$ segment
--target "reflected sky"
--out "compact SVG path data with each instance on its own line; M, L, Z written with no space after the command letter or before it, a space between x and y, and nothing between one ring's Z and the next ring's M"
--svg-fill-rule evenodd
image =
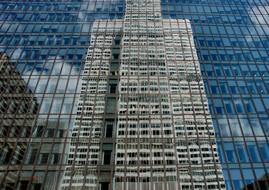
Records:
M0 8L6 10L10 9L15 11L28 10L44 11L49 10L49 14L45 13L37 14L37 12L31 13L27 15L14 14L8 15L3 14L1 19L6 21L1 28L1 32L13 32L20 36L15 36L11 34L8 38L2 38L1 43L0 51L8 54L18 70L27 83L30 89L37 94L38 101L41 105L40 114L47 114L49 106L55 115L62 113L68 114L75 113L75 107L72 111L59 108L62 101L74 102L69 96L67 101L62 93L74 94L78 92L80 83L79 76L83 68L84 60L89 43L91 27L95 19L110 19L119 18L123 16L124 8L124 1L112 1L108 0L100 1L89 1L85 0L71 3L70 1L55 3L52 7L51 3L38 2L38 4L30 3L21 4L11 3L1 3ZM45 97L57 92L58 98L53 99ZM37 24L45 19L49 20L52 16L52 22L48 22L44 24ZM27 20L30 24L23 24ZM65 11L60 14L59 11ZM25 32L22 36L19 34ZM73 76L71 78L66 76ZM59 12L54 14L53 12ZM66 24L63 22L69 22ZM53 110L59 110L54 112Z

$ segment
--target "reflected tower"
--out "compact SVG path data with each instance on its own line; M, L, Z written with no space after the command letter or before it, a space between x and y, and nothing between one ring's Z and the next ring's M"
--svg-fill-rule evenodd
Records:
M19 181L19 172L18 167L26 158L26 153L29 142L35 123L39 105L38 106L37 100L33 93L27 88L27 84L16 70L10 61L9 57L5 53L0 53L0 135L1 139L0 146L1 152L0 156L1 170L4 171L0 177L0 185L6 189L17 189L15 188L23 189L27 187L27 181Z
M225 189L224 181L216 148L214 133L203 82L200 76L200 68L193 40L191 26L189 20L163 19L161 14L160 0L126 0L126 11L124 20L97 20L92 27L91 45L88 50L76 120L72 133L67 166L61 185L62 189L84 189L147 190L204 189Z

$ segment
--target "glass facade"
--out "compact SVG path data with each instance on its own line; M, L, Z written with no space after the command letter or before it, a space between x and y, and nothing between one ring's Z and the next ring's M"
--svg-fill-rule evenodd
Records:
M269 189L268 174L269 150L267 137L269 129L269 68L268 64L269 32L269 2L264 0L179 0L147 1L137 1L139 6L127 4L133 1L116 0L24 1L0 1L0 139L0 189L153 189ZM139 95L138 88L148 92L143 96ZM206 165L210 164L215 167L212 172ZM200 99L193 99L197 93ZM224 175L225 186L221 184ZM195 75L189 76L193 71Z

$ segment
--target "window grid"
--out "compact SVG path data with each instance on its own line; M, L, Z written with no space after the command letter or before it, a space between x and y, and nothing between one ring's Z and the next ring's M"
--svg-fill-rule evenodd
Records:
M11 72L16 74L3 73L0 80L0 101L0 117L1 150L0 159L1 168L0 187L6 189L56 189L60 186L67 167L73 168L77 165L68 163L70 146L79 136L72 137L75 126L79 126L77 134L87 136L87 147L94 146L95 142L90 142L89 137L94 132L81 127L90 123L102 126L114 117L114 123L120 131L124 132L124 139L128 140L127 132L132 131L130 125L135 122L127 122L122 131L115 117L121 116L107 113L102 117L96 113L94 119L84 121L77 118L84 118L88 107L84 101L80 102L81 95L91 90L85 89L93 80L84 85L82 81L89 75L100 77L100 68L87 67L87 53L89 47L97 48L91 41L95 33L94 26L99 19L110 20L103 26L96 27L100 31L105 30L107 35L108 28L113 28L113 37L119 35L123 39L122 31L117 32L117 27L125 27L122 21L127 10L123 1L83 1L75 2L67 1L36 2L2 1L0 7L1 12L0 37L1 55L1 68L11 68ZM156 13L161 10L162 18L172 24L174 19L189 19L192 32L187 35L189 39L181 45L180 50L185 48L184 43L193 50L190 54L191 62L200 65L201 77L197 89L191 89L182 82L185 92L198 92L202 103L199 108L205 115L207 106L213 120L207 119L204 125L206 131L210 134L210 125L214 125L217 147L227 189L240 189L254 186L258 189L268 189L267 179L268 156L268 93L269 89L268 76L268 10L266 1L231 1L223 0L191 1L177 0L175 1L161 1L160 10L157 6L149 7ZM128 75L135 70L129 60L121 63L120 70L114 69L110 76L112 57L107 58L103 52L100 61L107 61L105 76L97 82L97 88L102 91L106 103L110 99L120 99L119 85L114 96L108 93L106 85L115 80L122 84L118 76L128 79L125 86L133 82ZM165 61L157 66L147 64L146 69L139 65L141 75L150 69L158 70L157 84L158 88L158 97L161 93L160 88L167 84L169 88L174 90L168 97L172 99L173 93L179 89L176 82L162 83L165 76L164 68L178 75L188 68L176 67L175 71L170 67L166 67L164 63L169 61L168 57L181 56L168 52L174 50L164 49ZM158 136L161 140L166 134L163 117L160 127L150 121L150 137ZM94 111L106 109L107 103L100 105L98 96L94 96ZM188 128L183 130L180 125L178 133L182 135L191 127L189 123L184 124ZM105 133L103 128L96 127L94 133L101 136ZM96 159L88 148L85 154L88 164L91 156ZM153 52L161 50L162 43L155 42ZM170 102L169 107L177 106L174 111L181 111L185 108ZM101 150L114 140L108 140L100 145ZM142 46L133 44L129 47L137 46L139 55L142 50ZM26 110L35 108L34 113L22 113ZM215 152L216 145L212 143L210 152ZM90 58L91 65L100 58ZM172 117L172 123L177 119L181 114ZM159 103L158 109L160 114L163 104ZM91 183L84 177L83 184ZM101 166L101 153L97 162ZM101 186L107 187L106 182L101 182ZM197 106L193 104L188 105L193 109ZM177 131L177 126L172 125L172 129ZM113 146L112 151L116 151L118 146ZM114 26L109 26L108 22L114 22ZM5 62L12 66L3 67ZM199 74L199 68L192 72ZM129 86L126 91L133 93ZM117 170L111 165L110 171ZM171 80L172 76L167 76L167 81ZM144 13L150 16L151 10ZM208 99L208 105L202 101ZM113 133L112 139L119 133ZM81 107L82 115L78 116ZM139 121L137 128L143 122ZM176 140L176 134L171 138ZM125 47L122 43L119 48ZM13 82L20 84L14 86ZM147 56L152 56L148 51ZM118 52L117 47L113 51ZM139 81L144 77L139 77Z

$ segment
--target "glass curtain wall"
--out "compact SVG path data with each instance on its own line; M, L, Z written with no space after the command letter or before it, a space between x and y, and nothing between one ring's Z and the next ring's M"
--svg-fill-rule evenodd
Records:
M92 44L93 25L96 20L105 19L109 20L124 19L126 3L122 0L86 0L22 1L18 0L10 1L2 0L0 4L0 74L0 188L5 189L59 189L67 169L70 148L72 143L77 143L71 141L78 112L84 73L86 66L87 53ZM269 35L269 1L263 0L162 0L161 5L162 18L167 20L180 19L189 19L195 47L208 102L208 106L212 119L220 162L222 167L226 189L268 189L269 149L268 145L269 113L269 68L268 63ZM101 132L109 137L113 135L109 129L114 123L109 117L106 121L106 131ZM111 80L110 92L114 92L118 89L116 81ZM103 154L108 156L111 149L109 145L103 147ZM111 187L104 180L102 184L103 188ZM109 108L116 104L111 99ZM71 166L70 174L75 170ZM118 52L116 46L113 51ZM84 131L85 135L90 132Z

